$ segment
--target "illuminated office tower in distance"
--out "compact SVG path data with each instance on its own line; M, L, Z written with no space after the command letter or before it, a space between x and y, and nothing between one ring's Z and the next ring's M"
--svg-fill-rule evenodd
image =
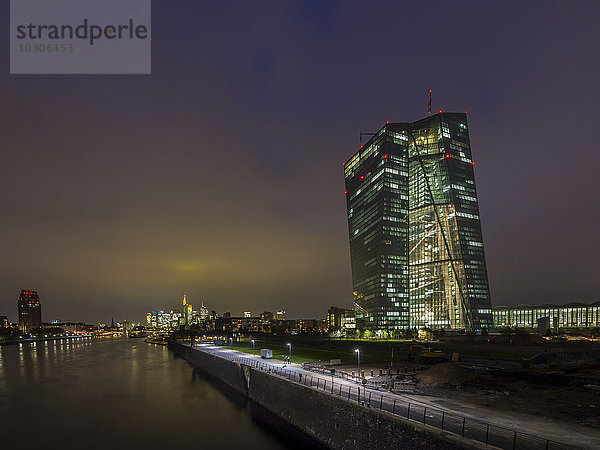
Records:
M387 124L345 164L345 172L353 282L357 320L360 314L365 329L390 331L394 329L418 328L482 330L492 328L491 306L466 115L457 113L441 113L416 122Z
M19 329L25 333L37 328L41 328L42 323L41 320L41 307L38 295L36 291L28 290L22 290L18 302Z

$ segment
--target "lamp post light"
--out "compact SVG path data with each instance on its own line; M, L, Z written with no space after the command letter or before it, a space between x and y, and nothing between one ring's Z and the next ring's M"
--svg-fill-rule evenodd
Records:
M233 344L233 338L229 338L230 345L232 348Z
M357 361L358 375L360 378L360 351L359 349L355 349L355 351L357 355Z
M253 356L255 356L255 340L251 340L251 342L253 350Z
M286 344L289 350L289 360L290 360L289 362L291 363L291 357L292 347L291 343L288 343Z

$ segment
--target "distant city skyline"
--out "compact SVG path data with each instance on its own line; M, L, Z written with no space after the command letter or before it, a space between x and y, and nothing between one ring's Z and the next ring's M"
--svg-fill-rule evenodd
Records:
M269 311L274 317L282 319L287 315L285 310L270 308L260 311L253 312L246 309L232 311L212 309L201 300L194 305L188 297L186 292L183 292L183 303L181 298L175 302L169 301L156 305L147 307L145 312L141 318L133 317L122 317L110 315L109 320L87 321L90 324L108 323L116 321L127 320L140 323L144 322L145 318L149 311L179 311L184 315L188 310L188 308L195 308L206 313L215 311L218 315L231 314L236 317L257 317ZM31 307L34 307L36 317L33 319L36 324L69 323L85 322L75 317L53 317L47 318L44 322L41 318L41 310L38 292L30 289L22 289L14 306L15 314L13 315L10 310L5 313L0 311L0 317L6 317L8 322L19 325L21 321L21 316L24 316L26 321L31 321L30 315ZM315 315L315 317L325 317L327 312ZM37 306L33 303L37 302Z
M594 249L600 247L596 225L600 219L595 190L600 154L595 147L595 124L600 113L598 5L594 2L540 4L533 2L405 3L317 2L210 4L182 0L176 8L168 2L152 2L152 76L10 76L8 44L0 49L0 80L4 101L1 116L0 234L3 241L0 276L0 314L16 319L15 303L21 289L35 289L43 299L44 317L98 323L126 317L139 322L153 305L175 306L183 290L195 304L201 301L218 311L286 309L290 317L324 316L329 306L351 307L353 300L342 162L361 145L358 134L376 132L384 124L425 116L431 88L433 111L468 111L471 144L476 150L476 178L492 305L597 302L600 282ZM0 16L9 24L9 1L0 5Z

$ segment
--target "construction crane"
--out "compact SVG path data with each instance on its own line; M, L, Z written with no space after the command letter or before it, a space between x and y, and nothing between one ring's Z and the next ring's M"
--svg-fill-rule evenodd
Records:
M430 88L429 93L428 111L428 114L426 115L430 116L431 115L432 101L432 91Z
M371 133L361 132L359 136L360 141L362 144L363 140L363 136L373 136L377 134L375 133Z

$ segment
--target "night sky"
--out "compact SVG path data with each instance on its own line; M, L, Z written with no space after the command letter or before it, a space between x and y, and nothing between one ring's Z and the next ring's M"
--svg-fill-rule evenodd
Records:
M15 321L18 295L22 288L39 290L44 320L59 319L93 322L124 319L143 320L146 310L175 308L185 290L194 306L202 301L219 313L286 309L289 317L324 317L330 305L351 307L351 278L342 164L359 148L359 132L375 132L387 121L415 121L427 115L427 91L433 88L433 110L467 111L493 305L587 302L600 300L599 220L600 2L520 2L214 2L154 0L152 76L9 76L8 44L0 47L2 103L0 122L0 313ZM8 2L2 2L2 38L8 43Z

